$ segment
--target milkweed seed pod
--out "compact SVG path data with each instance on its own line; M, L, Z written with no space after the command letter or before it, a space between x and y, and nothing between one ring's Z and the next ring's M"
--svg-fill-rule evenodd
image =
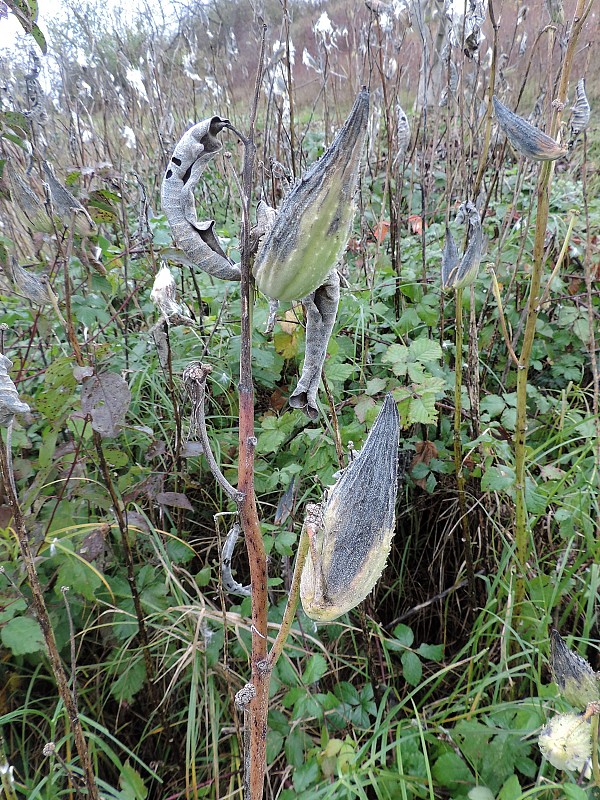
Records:
M481 31L486 15L486 3L481 0L468 0L463 4L456 5L452 0L445 0L445 13L447 18L451 23L448 32L449 43L454 47L462 47L464 54L469 58L473 58L485 37Z
M578 82L576 88L576 97L575 104L571 107L570 128L571 138L568 146L572 146L577 136L587 129L590 121L591 113L590 105L586 95L585 86L585 79L581 78Z
M348 118L328 149L286 196L269 235L264 237L257 254L253 270L258 288L269 297L282 301L304 298L318 288L342 256L347 243L354 214L354 197L357 188L360 163L368 124L369 92L363 88L359 93Z
M528 158L541 161L557 159L567 154L567 149L562 147L553 139L511 111L493 95L494 110L500 127L507 137L510 144L515 150Z
M12 362L5 356L0 353L0 426L8 426L12 421L16 413L25 413L30 411L29 405L20 400L16 387L9 375L8 371L12 366Z
M301 577L300 594L305 614L319 622L333 620L355 607L369 594L382 574L391 548L391 541L395 531L395 509L398 475L399 417L394 398L389 393L361 451L343 472L333 487L328 490L323 506L317 508L320 514L312 514L314 520L308 529L310 540L309 551Z
M312 419L318 418L317 395L330 337L332 333L340 298L340 278L335 268L319 288L302 301L306 317L305 356L301 376L297 386L289 399L289 406L300 409Z
M553 678L565 700L572 705L581 709L585 709L589 703L600 700L600 675L594 671L587 661L567 647L559 633L554 628L551 632L551 655L550 664Z
M177 293L175 281L168 267L163 265L157 274L154 281L150 296L153 302L160 310L164 318L169 322L173 317L178 324L182 321L194 322L187 317L183 308L177 301Z
M28 184L13 167L9 160L4 165L5 174L8 176L11 198L22 222L31 231L49 232L51 227L43 204Z
M214 116L195 125L184 134L177 145L164 176L161 188L161 203L177 244L198 268L217 278L240 281L240 268L229 259L223 250L214 231L214 220L198 221L194 198L194 190L207 165L221 148L222 144L216 137L224 128L230 125L229 120Z
M447 291L466 287L475 281L481 260L483 248L483 237L480 217L476 207L473 203L467 202L460 205L456 218L458 224L468 223L468 245L461 259L450 229L446 226L446 238L442 254L442 288Z
M89 235L96 229L96 225L85 208L60 182L56 177L52 165L46 161L42 161L52 205L52 210L55 215L65 227L69 227L74 216L75 233L81 236Z
M588 779L591 775L590 763L592 752L591 723L584 716L570 713L563 713L552 717L540 734L538 740L538 745L543 756L555 767L562 770L576 771L584 774Z
M52 302L51 294L53 294L46 275L38 276L31 272L24 269L14 257L5 266L6 271L16 291L25 297L33 303L37 305L43 306Z
M397 110L397 153L394 160L394 163L404 161L410 142L411 132L408 118L402 107L398 103Z

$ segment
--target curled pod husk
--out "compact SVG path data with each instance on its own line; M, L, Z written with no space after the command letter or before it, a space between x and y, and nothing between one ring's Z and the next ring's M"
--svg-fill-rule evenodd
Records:
M288 400L290 406L301 410L314 420L318 417L317 395L330 337L332 333L340 298L340 280L337 272L334 268L319 288L303 300L306 317L306 338L304 363L300 379L296 388Z
M30 406L20 400L16 387L9 375L8 371L12 366L12 362L5 356L0 354L0 426L8 426L12 421L16 413L25 413L30 411Z
M301 577L300 594L304 610L310 618L321 621L333 620L355 607L368 595L380 577L386 564L395 530L395 506L398 482L399 417L393 396L389 393L361 451L343 472L333 487L328 491L320 521L309 529L310 543L309 551Z
M206 166L223 146L216 136L223 128L229 126L229 120L214 116L195 125L184 134L177 145L164 176L161 189L161 203L177 244L197 267L215 277L228 280L240 281L240 268L229 259L223 250L214 232L214 220L198 221L193 193Z
M284 301L304 298L322 285L326 277L342 256L348 240L355 210L354 199L358 184L359 169L367 128L369 105L369 92L363 88L359 93L348 118L325 153L307 172L284 199L270 233L264 237L256 257L253 272L258 288L270 298Z
M531 159L541 161L557 159L567 154L567 149L562 147L553 139L508 109L497 97L493 96L494 110L500 127L507 137L512 147L519 153Z
M550 665L553 678L559 688L561 694L571 705L583 709L590 703L600 700L600 676L592 668L586 660L568 648L559 633L554 628L551 632L551 654Z
M402 107L398 103L397 110L397 153L394 160L394 164L398 162L402 162L404 159L410 143L411 133L408 117Z
M585 86L585 79L583 78L578 81L576 88L576 98L575 103L571 108L570 127L571 139L570 144L572 145L578 135L587 129L590 121L591 113L591 108L586 95Z
M44 306L52 301L52 290L46 275L37 275L24 269L14 257L5 265L5 269L16 291L21 294L36 305Z
M460 257L450 229L446 226L446 239L442 255L442 286L444 290L454 290L468 286L476 279L482 255L483 245L483 236L480 218L476 206L472 203L468 202L461 204L455 221L460 224L468 223L468 245L462 257Z

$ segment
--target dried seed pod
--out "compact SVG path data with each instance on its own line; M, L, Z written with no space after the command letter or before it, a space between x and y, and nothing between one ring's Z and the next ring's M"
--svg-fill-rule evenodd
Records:
M195 125L184 134L177 145L164 176L161 189L161 203L177 244L196 266L217 278L240 281L240 269L225 254L214 232L214 220L198 221L193 192L208 163L223 146L216 136L224 128L230 125L229 120L214 116Z
M7 427L12 421L16 413L25 413L30 411L29 405L20 401L17 388L7 372L12 366L12 362L5 356L0 353L0 426Z
M494 110L500 127L507 137L512 147L517 151L528 158L535 160L555 160L567 154L567 149L562 147L553 139L511 111L493 95Z
M264 237L258 251L253 270L257 285L262 292L271 298L284 301L304 298L319 287L342 256L347 243L354 214L354 196L357 188L360 162L368 123L369 93L364 88L359 93L349 116L330 147L293 188L284 200L269 235Z
M461 204L455 221L460 224L467 223L469 240L467 248L461 259L460 257L450 229L446 226L446 239L442 255L442 289L447 290L455 290L470 285L476 279L481 259L483 247L483 237L480 218L476 206L472 203L468 202Z
M571 138L569 144L570 148L573 144L577 136L587 129L590 121L591 113L590 105L586 95L585 86L585 79L583 78L578 81L576 88L576 99L575 104L571 107L570 128Z
M558 631L554 629L551 632L551 669L553 677L563 697L573 706L584 709L592 702L600 700L600 676L595 672L587 661L566 646Z
M310 618L322 621L333 620L358 605L372 590L382 573L386 563L395 529L395 507L398 477L399 417L394 399L389 393L361 451L343 472L335 484L328 492L321 515L309 529L310 549L301 577L300 594L304 610Z
M24 269L14 257L5 266L6 271L17 292L18 292L32 302L37 305L43 306L52 302L51 296L52 290L46 275L37 275Z
M27 228L31 231L38 231L49 232L51 228L49 221L42 202L28 184L14 168L9 159L5 165L4 169L9 181L11 197L15 202L16 209L20 212L20 217Z
M194 321L190 318L186 309L177 302L177 293L175 281L168 267L163 265L156 276L150 296L155 305L160 309L163 318L170 324L180 325L181 324L194 324Z
M552 23L554 24L561 25L565 23L565 15L563 5L561 0L546 0L546 7Z
M397 110L397 153L394 159L394 163L403 161L404 159L410 143L411 132L408 118L402 107L398 103Z
M570 713L565 713L557 715L550 719L538 737L538 745L544 757L554 766L559 769L583 772L585 776L589 778L591 774L590 762L592 753L591 724L584 716Z
M74 221L75 231L79 236L86 236L95 231L96 225L85 208L57 179L52 165L46 161L42 161L51 200L53 212L65 227L70 226L75 211Z
M317 395L328 345L334 325L340 298L340 279L336 270L332 270L322 286L303 300L306 317L306 335L305 356L301 377L296 388L289 399L289 406L303 410L312 419L318 418Z

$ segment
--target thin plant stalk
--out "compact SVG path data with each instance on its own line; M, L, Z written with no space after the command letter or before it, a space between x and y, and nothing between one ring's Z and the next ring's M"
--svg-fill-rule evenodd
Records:
M250 568L252 621L251 681L254 690L253 695L244 708L245 736L245 762L244 791L245 800L262 800L266 766L266 739L270 672L264 668L267 653L267 613L268 607L267 584L267 557L259 521L254 488L254 461L256 441L254 430L254 397L252 367L252 316L253 288L251 279L250 230L250 205L252 193L254 161L256 149L254 138L256 116L263 72L266 25L264 25L248 134L244 142L245 148L243 172L243 212L241 260L241 329L239 397L239 447L238 490L243 496L238 505L240 523L244 533Z
M591 718L592 750L592 772L595 785L600 788L600 774L599 751L599 725L600 719L598 715L594 714Z
M462 378L463 360L462 356L463 340L463 311L462 307L463 289L458 287L455 292L456 321L455 338L455 363L454 428L454 457L462 531L464 542L464 549L469 601L469 613L472 618L475 607L475 580L473 560L472 543L466 505L466 483L463 472L462 457L461 425L462 419Z
M31 548L24 518L14 486L10 456L3 441L0 440L0 469L4 486L4 491L12 512L14 528L32 595L32 607L42 631L50 664L68 719L68 725L72 731L88 795L91 800L100 800L88 747L84 734L74 693L69 687L69 681L59 653L43 592L35 565L35 560Z
M515 592L515 628L519 627L522 602L525 596L525 569L529 553L530 544L526 492L527 397L528 375L540 306L539 299L544 263L545 237L549 213L550 191L555 162L545 162L541 167L537 189L537 210L532 269L526 311L526 323L517 371L516 394L515 463L515 550L517 573ZM565 102L569 78L578 37L593 0L586 6L585 0L578 0L560 76L559 89L554 103L550 131L550 136L556 136Z

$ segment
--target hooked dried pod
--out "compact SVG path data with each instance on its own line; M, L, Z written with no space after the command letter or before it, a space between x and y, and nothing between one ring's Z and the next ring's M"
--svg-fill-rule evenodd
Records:
M12 366L12 361L0 353L0 426L8 426L13 420L16 413L25 413L30 411L30 406L20 400L16 387L9 375L8 371Z
M446 238L442 255L442 289L447 290L463 288L473 283L476 278L481 260L483 247L483 237L480 217L476 207L471 201L460 205L456 218L458 224L468 223L468 245L461 259L450 229L446 226Z
M215 116L197 123L184 134L177 145L164 176L161 188L161 203L177 244L198 267L212 276L228 280L240 281L240 268L229 259L223 250L214 231L214 220L198 221L193 192L206 167L223 145L216 137L224 128L230 126L229 120Z
M359 93L349 116L329 148L293 188L284 200L268 236L264 237L257 253L253 271L258 288L270 298L284 301L304 298L318 288L342 256L347 243L354 214L354 197L358 184L359 169L367 128L369 105L369 93L364 87Z
M528 158L541 161L557 159L567 154L567 149L562 147L553 139L511 111L494 95L492 99L496 116L500 127L507 137L511 145L515 150Z
M399 417L393 396L389 393L361 451L343 472L333 487L329 489L323 506L309 508L313 522L308 528L310 540L309 552L301 575L300 594L304 610L310 618L321 621L333 620L355 607L369 594L382 574L389 554L395 529L395 508L398 478Z

